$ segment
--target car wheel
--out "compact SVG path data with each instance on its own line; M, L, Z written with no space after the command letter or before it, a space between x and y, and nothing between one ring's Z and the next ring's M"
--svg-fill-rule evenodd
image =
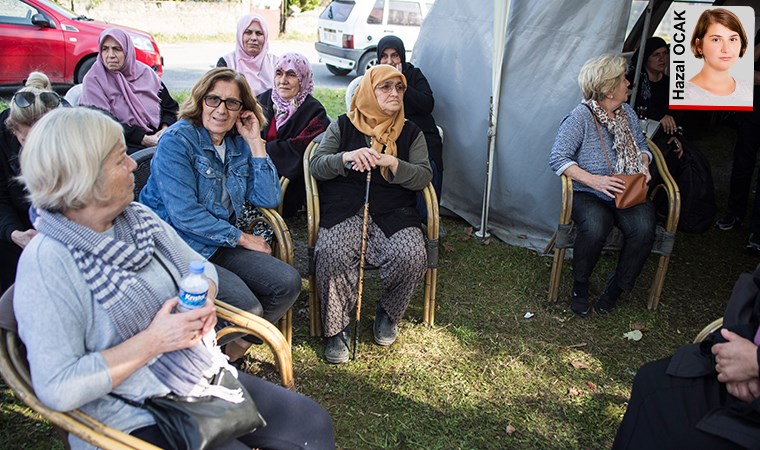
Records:
M378 63L375 51L371 51L364 54L359 60L356 70L357 76L363 76L368 69L376 65Z
M326 64L328 71L334 75L339 76L344 76L348 75L351 71L351 69L347 69L339 68L329 64Z
M75 83L82 83L84 77L96 61L96 56L91 56L83 60L76 72L76 76Z

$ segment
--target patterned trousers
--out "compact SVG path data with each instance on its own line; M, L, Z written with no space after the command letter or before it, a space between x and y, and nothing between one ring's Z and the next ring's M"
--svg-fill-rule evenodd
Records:
M325 337L334 336L343 330L350 322L350 314L357 302L362 223L362 216L361 212L328 229L320 228L315 249L317 289L321 303L321 310ZM379 302L394 323L400 322L410 301L412 293L421 280L427 267L427 257L421 229L415 227L404 228L388 238L369 216L368 233L365 267L369 264L378 268L382 282L383 293Z

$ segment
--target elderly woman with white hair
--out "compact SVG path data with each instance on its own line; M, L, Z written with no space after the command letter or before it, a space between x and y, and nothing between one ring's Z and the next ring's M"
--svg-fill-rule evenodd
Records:
M212 263L203 263L210 282L205 306L185 312L176 312L178 283L188 272L188 262L204 258L187 245L168 224L147 208L133 201L135 163L127 154L121 125L101 112L85 108L63 108L46 115L31 131L21 156L22 178L38 216L34 224L39 232L22 253L13 299L20 335L26 346L34 390L42 402L55 410L66 411L78 408L106 424L163 448L171 448L149 411L127 404L124 399L141 402L147 398L172 393L182 396L211 396L232 400L243 394L212 383L211 377L223 370L236 374L211 339L201 339L213 331L217 320L213 302L217 291L217 273ZM311 399L242 372L236 376L255 402L267 425L214 448L334 448L331 416ZM74 436L68 438L73 449L89 447Z
M655 211L650 201L624 209L616 207L615 196L625 190L625 182L611 175L621 173L627 174L644 173L647 183L651 180L648 167L652 157L634 111L626 102L629 84L625 77L626 61L624 57L607 54L588 60L581 69L578 79L584 100L564 118L560 126L550 155L549 166L558 175L564 174L573 180L573 199L572 218L578 230L573 249L573 287L570 307L575 314L584 317L590 313L589 288L590 276L600 256L604 243L613 226L620 228L625 240L615 271L609 274L603 291L593 309L602 316L613 311L620 294L631 291L653 245L655 233Z

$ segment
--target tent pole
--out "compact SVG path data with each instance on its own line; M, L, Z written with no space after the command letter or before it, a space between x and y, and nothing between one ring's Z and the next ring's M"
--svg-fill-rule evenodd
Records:
M494 10L493 33L494 51L492 74L492 93L490 97L489 108L488 153L486 164L486 174L480 229L474 234L484 242L490 235L488 228L488 218L490 202L493 166L495 146L496 125L498 121L498 115L503 67L504 63L505 46L511 0L501 3L499 2L504 0L493 0Z
M486 239L491 236L487 229L491 189L491 184L490 180L491 176L491 167L493 162L495 126L493 120L494 102L494 98L492 94L489 103L489 116L488 139L487 143L488 149L488 157L486 163L486 172L484 192L481 215L481 221L479 230L475 232L475 236L482 239Z
M636 102L638 89L640 85L641 70L645 49L653 9L654 0L649 0L647 7L639 46L639 50L636 65L636 70L634 76L634 85L631 94L631 105L636 111Z

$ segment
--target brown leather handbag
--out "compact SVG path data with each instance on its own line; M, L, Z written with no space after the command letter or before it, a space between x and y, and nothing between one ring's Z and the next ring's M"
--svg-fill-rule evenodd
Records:
M648 189L646 177L643 173L629 174L612 174L612 170L609 158L606 151L606 147L596 116L592 113L600 139L611 176L621 180L625 183L624 191L615 195L615 204L618 209L626 209L641 204L645 203Z

